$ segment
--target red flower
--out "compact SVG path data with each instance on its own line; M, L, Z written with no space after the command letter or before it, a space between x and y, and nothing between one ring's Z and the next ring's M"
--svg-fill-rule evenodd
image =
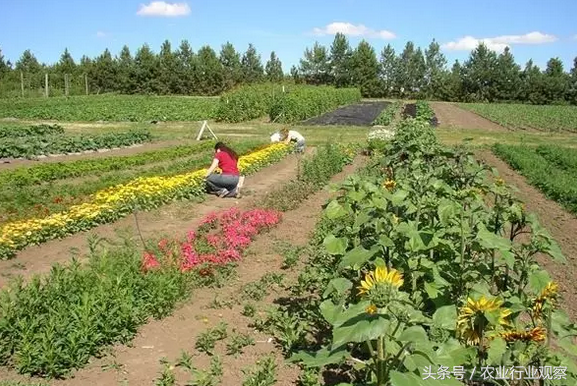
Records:
M160 264L156 258L155 255L149 252L144 252L142 265L142 269L146 272L153 269L161 267L160 266Z

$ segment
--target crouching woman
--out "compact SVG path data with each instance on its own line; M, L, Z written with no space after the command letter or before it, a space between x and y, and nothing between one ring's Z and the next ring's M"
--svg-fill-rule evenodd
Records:
M215 146L215 153L213 161L206 174L206 186L209 194L215 194L222 198L223 197L233 197L240 198L240 188L239 181L240 179L238 167L238 155L230 148L220 141ZM217 167L221 169L221 174L213 173Z

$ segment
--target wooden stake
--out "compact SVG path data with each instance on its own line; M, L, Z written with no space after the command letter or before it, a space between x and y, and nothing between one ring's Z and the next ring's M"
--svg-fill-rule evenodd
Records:
M84 75L85 81L85 90L87 96L89 94L88 81L87 74Z
M24 72L20 71L21 79L21 96L24 97L24 78L23 73Z
M48 97L49 97L49 80L48 73L45 73L45 96Z
M67 96L68 98L69 92L69 81L68 74L64 74L65 86L65 96Z

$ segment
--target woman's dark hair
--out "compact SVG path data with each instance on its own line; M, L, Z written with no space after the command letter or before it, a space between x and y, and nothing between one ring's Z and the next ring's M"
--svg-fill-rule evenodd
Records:
M231 156L234 160L238 160L238 156L235 151L230 148L227 146L222 142L217 142L214 147L215 151L218 150L225 152Z

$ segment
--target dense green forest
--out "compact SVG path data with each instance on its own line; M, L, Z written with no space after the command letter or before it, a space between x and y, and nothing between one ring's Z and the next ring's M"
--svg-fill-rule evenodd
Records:
M364 40L352 48L344 34L337 34L329 48L318 44L306 49L298 66L293 66L288 74L283 73L281 61L273 51L263 65L263 59L251 43L242 54L230 43L223 44L218 52L206 45L195 52L185 39L176 50L165 40L157 54L146 43L133 54L126 45L115 57L108 49L94 59L84 56L76 63L67 48L57 63L49 65L40 63L30 50L26 50L14 65L3 58L0 50L0 96L8 97L44 95L45 73L48 77L50 95L63 95L67 78L70 95L116 92L126 94L148 94L217 95L240 84L282 80L310 84L330 84L339 87L357 86L365 97L421 98L452 101L477 102L507 102L512 101L536 104L577 104L577 57L571 69L564 69L562 61L552 57L543 71L530 60L523 68L518 64L508 49L499 54L480 44L463 63L457 61L450 65L434 39L424 51L409 41L399 54L388 44L379 52Z

